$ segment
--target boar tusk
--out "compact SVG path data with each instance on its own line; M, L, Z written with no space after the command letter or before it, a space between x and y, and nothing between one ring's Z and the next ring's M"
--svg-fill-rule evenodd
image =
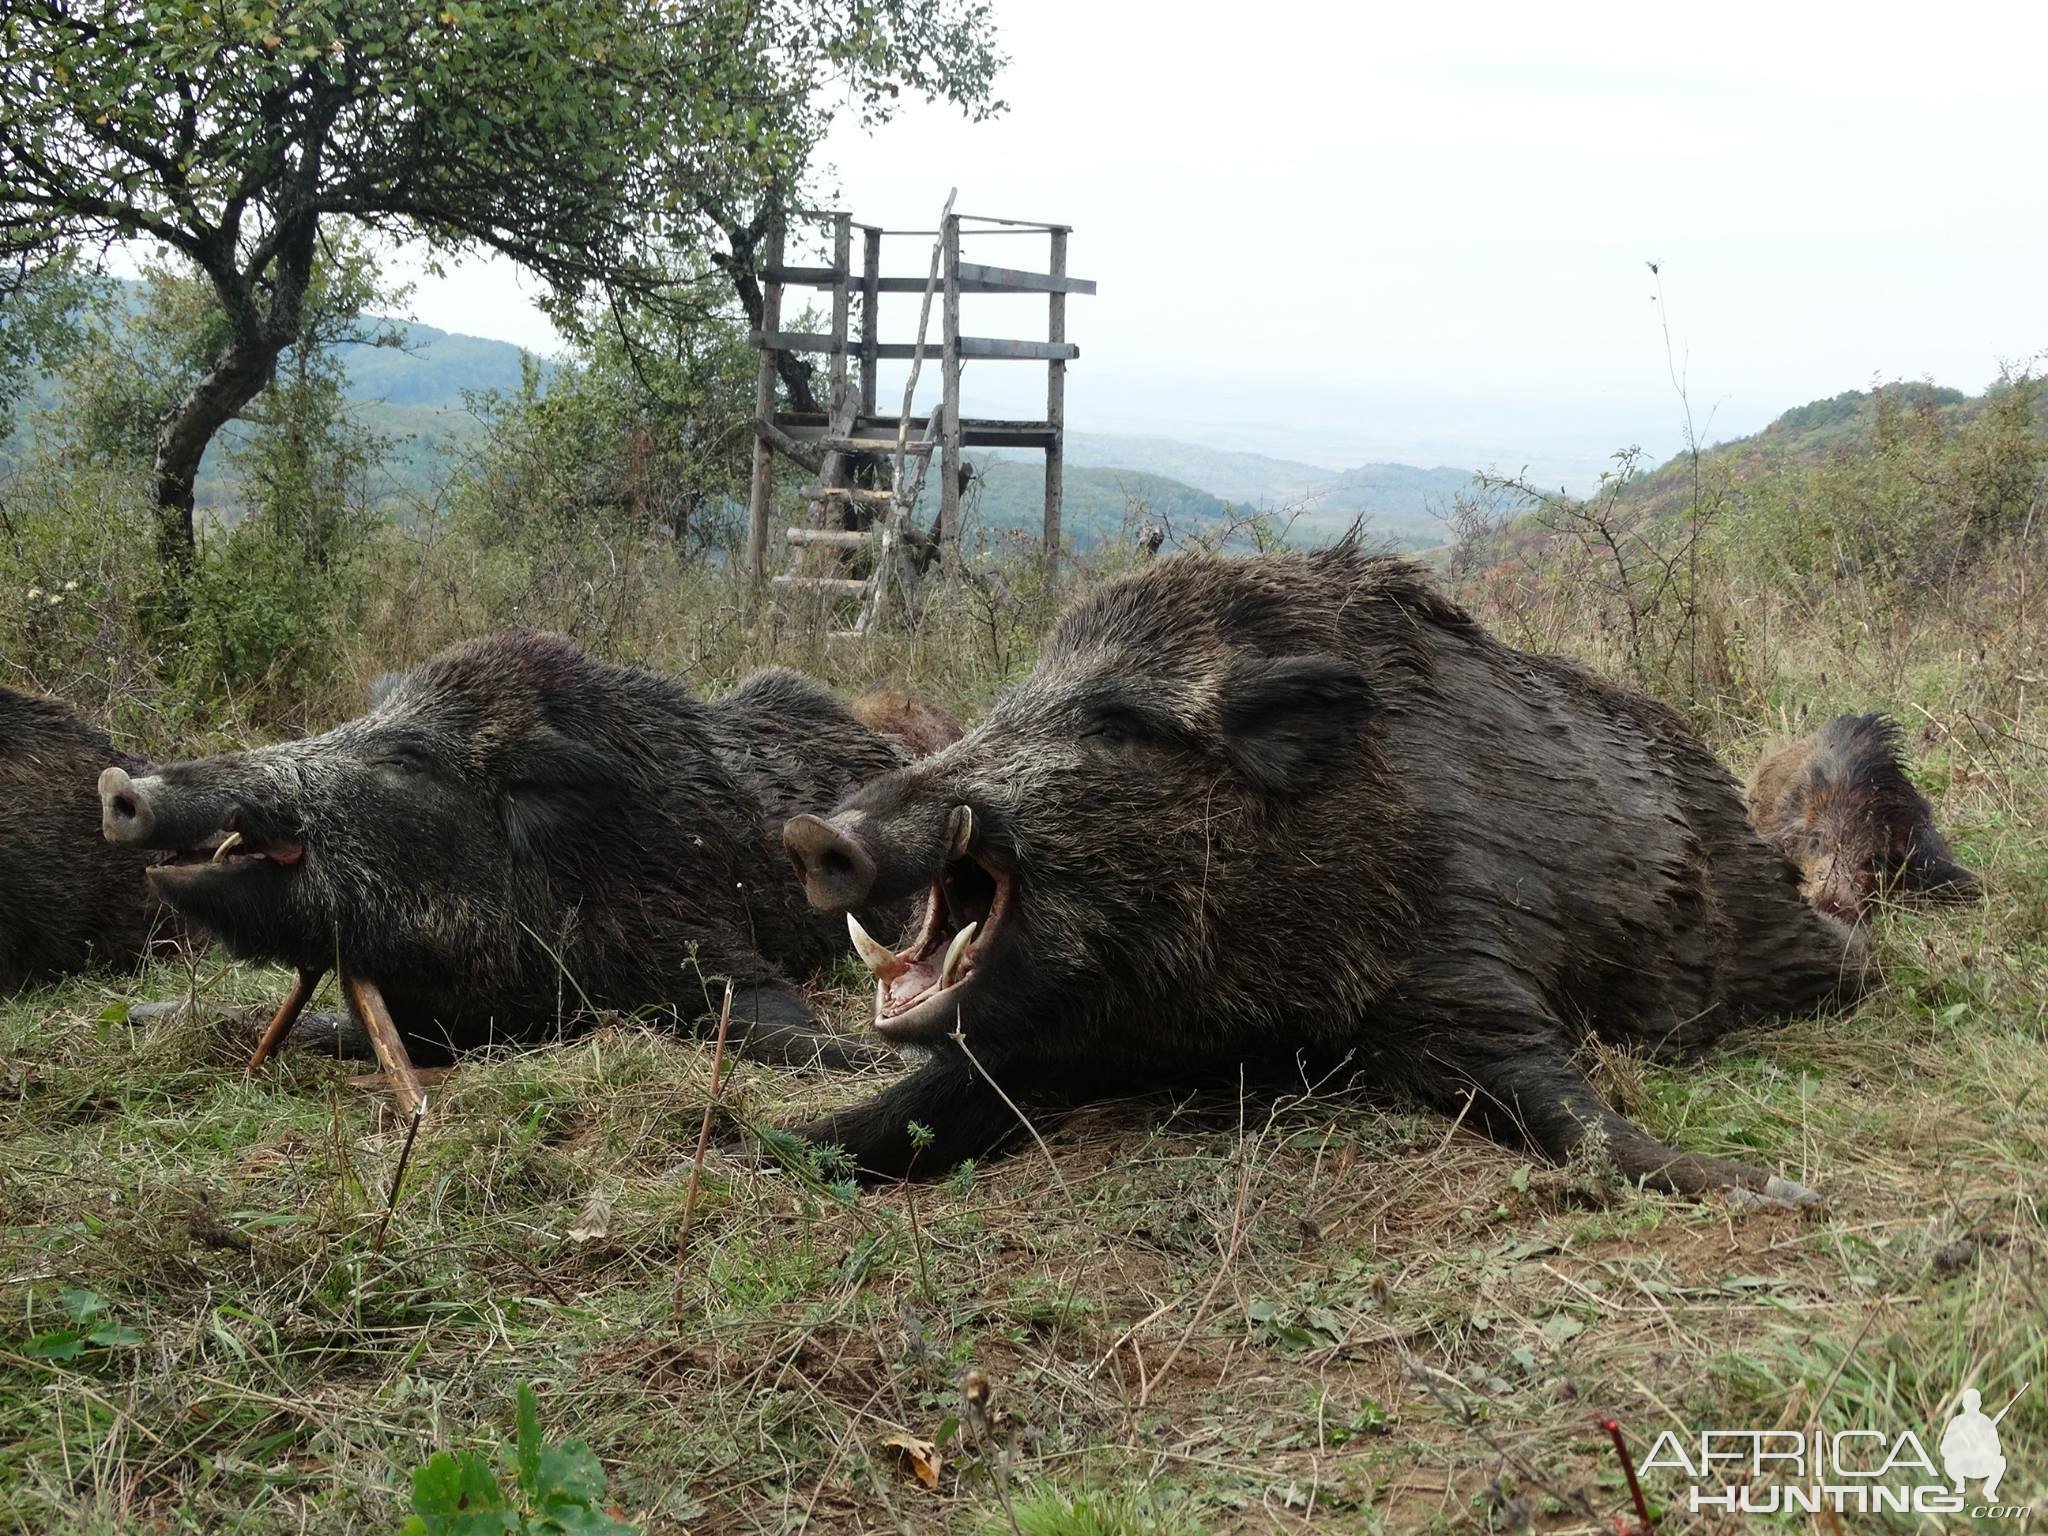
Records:
M974 820L972 808L962 803L956 810L953 817L952 833L949 856L956 859L966 857L974 836Z
M907 969L906 964L889 948L873 938L852 912L847 915L848 931L855 950L865 965L882 981L892 979Z
M940 990L953 984L962 959L978 931L979 922L970 922L955 935L948 948L941 969L938 984Z
M239 830L230 833L215 849L210 862L220 864L229 854L236 847L244 840Z

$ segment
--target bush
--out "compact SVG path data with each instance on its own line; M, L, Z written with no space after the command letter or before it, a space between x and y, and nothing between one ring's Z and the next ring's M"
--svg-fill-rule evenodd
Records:
M1872 445L1866 450L1841 446L1817 462L1787 467L1753 481L1719 531L1715 551L1743 584L1793 589L1813 601L1843 590L1858 590L1883 603L1955 581L1988 549L2023 532L2048 483L2048 435L2041 423L2044 383L2029 372L2006 375L1978 401L1959 404L1944 393L1894 384L1865 397Z

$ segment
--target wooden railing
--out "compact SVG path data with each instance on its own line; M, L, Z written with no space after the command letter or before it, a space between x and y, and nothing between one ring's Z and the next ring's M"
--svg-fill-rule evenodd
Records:
M807 215L830 233L830 266L788 265L784 230L770 231L762 274L761 325L750 338L761 350L756 406L756 449L747 556L754 575L764 575L775 451L797 457L815 472L828 454L894 453L899 462L912 438L934 438L941 461L939 539L942 559L954 558L959 534L962 448L980 443L1040 447L1046 452L1045 546L1049 563L1058 557L1063 486L1064 372L1080 352L1065 336L1068 297L1095 294L1095 283L1066 274L1067 226L954 214L950 203L936 231L898 231L857 223L845 211ZM920 360L928 344L923 334L909 341L882 341L878 313L882 294L936 294L941 312L941 399L936 423L909 416L909 404L894 418L878 415L877 382L880 361ZM961 407L962 367L969 361L1039 361L1047 366L1046 413L1041 420L964 419ZM961 298L989 294L1039 295L1048 301L1044 340L962 335ZM822 413L776 412L778 357L786 352L824 356L829 393ZM962 260L961 235L1041 236L1047 240L1047 268L1038 271ZM914 277L881 273L882 239L897 235L923 235L937 242L936 274ZM830 331L785 331L780 327L785 290L795 286L830 294ZM850 400L849 358L859 360L858 398ZM852 263L854 231L861 234L862 262L857 274ZM858 332L852 328L858 296Z

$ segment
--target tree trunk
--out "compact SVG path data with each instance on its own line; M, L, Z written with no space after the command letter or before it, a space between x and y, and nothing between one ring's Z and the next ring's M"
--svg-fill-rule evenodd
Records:
M725 234L729 249L725 255L713 255L712 263L725 271L751 328L758 330L762 325L763 293L755 270L759 252L759 242L768 226L768 216L764 211L748 226L708 205L703 205ZM812 366L806 358L796 352L781 352L776 357L777 371L789 395L791 409L800 412L817 412L821 410L814 388Z
M194 511L196 478L204 453L218 430L239 413L268 383L281 348L256 341L232 345L159 423L152 466L158 511L158 551L167 565L189 566L196 550Z

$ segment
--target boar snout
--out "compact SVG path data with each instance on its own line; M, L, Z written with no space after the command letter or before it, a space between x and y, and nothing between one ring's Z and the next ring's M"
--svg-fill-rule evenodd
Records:
M189 764L136 779L117 765L104 770L99 779L103 837L110 843L167 851L214 851L225 837L239 831L252 852L291 842L271 825L275 818L256 815L233 791L191 777Z
M853 838L817 815L803 814L788 821L783 830L783 842L811 906L822 911L846 910L863 904L875 885L876 873L875 861Z
M136 781L122 767L110 766L100 774L98 786L102 809L102 833L107 842L117 844L148 845L155 829L156 816L143 788L150 780Z

